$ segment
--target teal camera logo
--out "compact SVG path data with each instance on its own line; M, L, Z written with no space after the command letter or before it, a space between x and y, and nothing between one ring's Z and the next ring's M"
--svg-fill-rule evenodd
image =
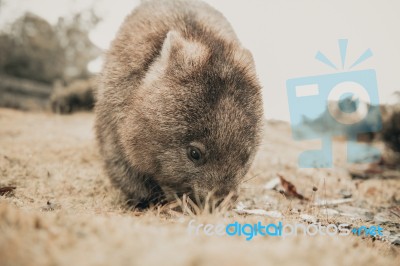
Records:
M345 71L347 46L348 41L344 39L338 41L341 57L342 71L330 74L289 79L286 84L290 114L292 133L294 139L299 141L304 140L321 140L321 148L316 150L307 150L299 155L299 167L304 168L329 168L333 166L332 145L332 137L343 136L347 137L347 161L351 163L366 163L380 159L380 151L370 145L357 143L357 135L364 133L371 133L379 131L382 125L379 104L378 90L375 70L371 69L354 71L353 68L373 55L369 48ZM323 54L317 51L316 59L336 70L339 68Z

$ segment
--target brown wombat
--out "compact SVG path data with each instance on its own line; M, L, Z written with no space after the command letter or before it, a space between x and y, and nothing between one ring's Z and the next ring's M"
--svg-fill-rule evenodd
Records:
M95 110L97 136L106 171L114 185L122 190L134 207L145 207L152 203L172 200L185 194L198 202L203 202L209 193L216 199L222 199L230 192L236 192L251 164L260 140L262 124L262 103L261 88L256 77L254 62L249 51L241 46L231 27L222 14L201 1L158 1L144 1L126 18L108 52L101 75Z

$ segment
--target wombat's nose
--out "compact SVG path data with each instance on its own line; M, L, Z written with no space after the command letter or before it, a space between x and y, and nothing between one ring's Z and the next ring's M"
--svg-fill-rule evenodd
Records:
M229 192L229 190L221 189L219 190L214 191L216 192L212 192L212 197L217 198L226 198L224 197L228 196Z

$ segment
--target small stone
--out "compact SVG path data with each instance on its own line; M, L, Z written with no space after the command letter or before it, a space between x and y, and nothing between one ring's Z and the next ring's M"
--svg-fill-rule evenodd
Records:
M342 189L339 193L343 196L344 199L347 199L352 197L352 192L347 190Z
M61 207L61 205L60 204L49 201L47 201L46 205L42 207L41 208L42 211L53 211L57 209L60 209Z
M314 216L307 214L301 214L300 217L301 218L305 221L308 222L312 223L316 223L317 221L317 220Z
M322 209L321 211L323 215L334 216L339 215L339 212L338 211L333 209L328 208L326 209Z

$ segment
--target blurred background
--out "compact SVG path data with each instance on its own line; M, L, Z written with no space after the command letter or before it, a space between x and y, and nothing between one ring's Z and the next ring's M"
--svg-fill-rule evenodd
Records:
M321 50L335 65L341 65L337 39L349 39L347 61L352 63L369 47L375 55L352 70L375 69L377 73L380 101L384 104L398 103L399 97L398 91L400 86L398 81L399 71L397 64L400 60L400 31L398 31L400 2L395 0L381 1L314 1L310 0L268 1L256 0L246 1L206 0L207 2L222 12L232 24L243 45L250 49L254 55L260 80L264 88L264 106L266 118L289 121L289 112L285 84L286 80L295 77L334 73L335 71L314 59L316 52ZM79 91L94 84L89 78L100 70L102 63L101 55L109 46L125 16L141 2L137 0L120 0L117 4L110 0L0 0L0 90L1 96L0 105L25 109L43 109L46 105L46 98L56 91L62 94L63 90ZM53 109L62 112L72 112L74 107L67 106L63 103L53 101ZM93 102L89 95L75 95L75 102L82 102L90 106Z

